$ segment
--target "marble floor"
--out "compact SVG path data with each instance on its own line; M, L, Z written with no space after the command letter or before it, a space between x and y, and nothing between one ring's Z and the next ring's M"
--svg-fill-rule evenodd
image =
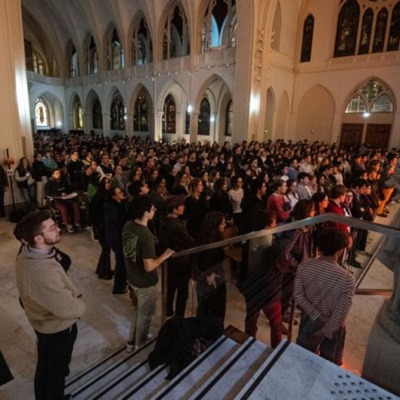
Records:
M71 366L71 374L76 374L95 362L125 345L129 329L132 308L128 296L116 297L111 294L112 282L98 280L94 273L101 248L97 243L92 242L88 230L80 234L63 235L59 248L71 256L73 263L69 274L71 278L81 290L87 306L87 312L79 323L79 332L73 355ZM0 400L33 399L33 381L36 359L35 335L25 316L24 312L19 305L14 273L15 261L19 246L12 233L15 225L0 220L0 348L12 370L15 380L0 388ZM361 371L369 333L375 317L384 300L384 297L375 297L357 296L347 321L348 333L345 352L345 367L358 375ZM232 324L239 329L244 329L245 306L243 297L233 285L228 285L228 308L226 325ZM367 288L391 288L392 273L379 263L375 262L363 284ZM269 344L269 326L267 320L261 315L259 323L258 339ZM161 305L159 301L152 328L155 334L159 329L160 325ZM388 225L397 214L399 206L393 206L388 219L376 221ZM378 239L377 235L371 235L372 240L368 249L372 250ZM191 307L187 307L189 315Z

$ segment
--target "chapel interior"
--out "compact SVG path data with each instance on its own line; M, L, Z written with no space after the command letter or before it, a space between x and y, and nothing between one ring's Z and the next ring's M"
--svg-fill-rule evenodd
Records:
M345 147L368 143L373 147L400 149L400 0L41 0L2 0L0 15L0 104L2 112L0 135L0 163L9 158L34 157L33 132L61 131L65 133L76 133L148 137L151 141L230 143L275 140L335 143ZM125 345L131 314L129 299L111 296L111 283L93 278L100 249L91 239L88 231L78 236L63 236L62 249L68 253L75 264L70 276L83 288L88 311L82 321L71 365L71 371L77 374ZM13 224L0 220L0 347L13 370L16 380L0 389L0 399L31 399L35 361L35 335L19 305L14 270L19 244L13 236ZM376 316L393 288L393 273L375 259L360 288L381 290L380 295L356 295L347 323L347 340L343 367L356 376L361 376L370 333ZM233 284L228 290L229 306L229 324L242 331L245 305ZM391 206L389 218L376 222L389 227L399 227L399 204ZM267 319L260 319L258 340L269 344L269 325ZM153 329L156 335L162 324L161 287ZM369 249L376 250L385 234L376 231L370 234ZM9 190L4 197L8 206L13 202ZM190 299L195 304L195 294L191 288ZM16 191L16 202L22 200Z

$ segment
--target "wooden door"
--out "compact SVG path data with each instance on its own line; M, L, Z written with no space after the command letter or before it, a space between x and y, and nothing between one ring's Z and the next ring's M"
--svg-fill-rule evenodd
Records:
M360 146L362 142L363 131L364 125L362 124L343 124L342 127L341 137L340 142L340 146L344 148L347 148L351 146Z
M390 135L391 131L391 124L368 124L366 138L365 143L368 144L368 143L374 148L387 148L389 144Z

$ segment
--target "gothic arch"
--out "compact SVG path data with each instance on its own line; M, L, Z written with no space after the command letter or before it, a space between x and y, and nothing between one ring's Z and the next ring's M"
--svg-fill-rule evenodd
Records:
M96 101L98 101L101 107L101 115L102 113L103 114L105 110L104 111L103 105L97 92L93 89L91 89L88 93L86 97L85 104L85 114L88 118L86 120L86 124L88 125L86 131L89 131L93 129L102 129L102 127L103 123L101 118L100 127L95 127L94 120L93 109Z
M275 93L272 87L268 87L266 95L265 113L264 134L264 140L272 138L275 136L275 127L276 105L276 98Z
M290 102L288 94L286 90L285 90L282 95L278 104L277 112L275 136L275 139L286 139L287 135L288 126L289 120L290 106Z
M307 139L311 142L318 140L327 143L331 143L334 117L336 106L334 98L329 90L323 86L318 84L310 88L303 96L299 104L297 112L297 124L295 132L295 140L302 140Z
M130 97L128 112L131 117L132 115L133 123L133 131L134 133L138 132L148 134L151 132L154 132L154 105L152 97L150 93L146 87L140 82L135 88L132 93ZM139 122L134 119L139 117L137 114L136 105L137 107L137 102L139 98L143 98L145 100L147 107L147 127L148 127L147 131L142 129L137 130L135 126Z
M176 99L177 107L177 112L183 112L183 109L187 107L188 102L188 98L185 91L179 82L172 80L165 84L158 97L157 104L157 111L162 112L165 100L169 93L175 93L175 95L179 97Z
M272 28L271 37L271 49L275 51L279 51L280 49L281 36L282 24L282 10L281 5L279 0L278 0L277 5L275 11Z
M103 39L103 54L104 64L107 71L112 70L119 69L123 69L125 66L125 50L123 38L121 32L116 25L112 20L109 24L105 32ZM117 52L119 49L119 59Z
M139 38L135 38L135 33L141 28L138 26L142 21L144 21L148 36L148 43L145 43L147 58L146 62L142 64L147 64L153 62L154 58L154 43L153 39L154 37L153 32L149 23L147 16L143 10L141 10L136 13L131 22L128 32L128 40L129 46L127 46L126 53L127 60L126 64L130 66L139 65L138 63L133 63L134 55L134 40L136 39L136 42Z
M100 72L101 48L98 44L98 42L90 30L89 30L85 37L83 50L84 58L83 72L85 76L86 75L94 74Z

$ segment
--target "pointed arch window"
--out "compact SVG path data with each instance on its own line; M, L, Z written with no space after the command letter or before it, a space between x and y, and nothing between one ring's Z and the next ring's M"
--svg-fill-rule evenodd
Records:
M271 48L276 51L279 51L280 47L281 30L282 20L281 6L279 1L278 1L274 17L272 33L271 38Z
M174 99L172 95L168 95L165 101L164 106L163 130L164 133L171 134L175 134L176 132L176 104Z
M312 49L313 40L314 26L314 17L310 14L306 19L304 23L303 33L303 37L301 53L301 62L309 62L311 61Z
M147 102L145 96L139 96L136 101L135 103L134 116L134 131L137 132L148 132L148 123L149 111Z
M152 53L153 51L152 46L152 42L149 31L147 23L143 16L140 20L135 26L132 41L132 65L143 65L152 62Z
M337 30L335 49L334 56L338 57L355 55L359 21L360 15L360 6L356 0L347 0L342 7L339 16Z
M203 18L201 36L201 52L204 53L216 48L223 47L236 47L236 41L237 19L236 4L236 0L211 0Z
M79 61L78 54L76 50L74 45L71 44L69 56L69 77L71 78L78 77L79 75Z
M383 52L385 43L385 37L388 19L388 12L386 8L382 8L384 9L381 9L377 17L373 46L373 53Z
M103 128L102 107L99 99L95 99L97 100L93 103L92 115L92 119L93 129L103 129Z
M358 54L368 54L369 52L371 40L374 15L373 9L369 8L365 11L365 12L363 16L362 26L361 30L360 41L359 47Z
M125 109L124 102L121 96L117 94L114 98L111 105L111 129L116 130L125 130Z
M374 102L372 107L371 110L372 113L393 113L394 109L393 103L389 96L387 94L383 94Z
M165 26L163 37L163 59L169 59L186 56L190 54L190 43L188 23L186 16L182 8L177 5L168 16Z
M359 95L356 96L352 98L347 106L345 113L349 114L352 113L363 113L367 111L367 107L365 102L363 98Z
M33 66L33 72L34 72L41 75L46 75L45 62L43 58L38 52L34 50L32 54Z
M226 117L225 132L225 136L230 137L233 135L233 101L231 100L228 104L227 108L226 109Z
M115 27L111 32L109 40L107 42L107 64L108 70L116 70L124 68L124 52L119 36L118 32Z
M390 51L395 51L399 50L400 40L400 1L399 1L394 8L392 14L389 37L388 46L387 50Z
M210 136L211 120L211 108L210 103L207 97L208 96L204 96L200 104L200 110L198 122L198 135Z
M36 127L45 127L49 126L48 114L48 110L47 107L41 98L39 98L36 103L35 109L36 123Z
M99 72L99 57L96 44L93 37L92 35L88 42L86 50L86 55L87 75L96 74Z

